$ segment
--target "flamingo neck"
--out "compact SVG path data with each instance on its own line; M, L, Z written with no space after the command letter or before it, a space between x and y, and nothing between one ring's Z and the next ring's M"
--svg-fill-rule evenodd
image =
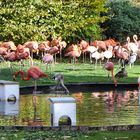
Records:
M21 70L15 73L15 77L17 77L19 73L20 74L21 74L23 80L27 81L31 78L27 75L27 77L24 76L24 72Z
M112 75L112 79L115 85L116 86L117 86L117 82L114 76L114 70L112 70L111 73Z
M46 78L50 79L48 75L44 73L41 74L42 77L46 77Z
M137 35L134 35L133 38L134 42L137 44L138 43L137 39L138 41Z

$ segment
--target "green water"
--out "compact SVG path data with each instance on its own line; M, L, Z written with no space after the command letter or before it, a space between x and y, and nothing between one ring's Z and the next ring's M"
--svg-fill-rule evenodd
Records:
M133 124L139 124L140 117L140 113L138 99L138 93L137 89L132 91L117 91L99 92L81 93L83 92L77 93L73 93L69 95L64 95L67 96L74 97L76 100L76 118L77 122L76 123L77 125L88 126L95 126L112 125ZM20 95L20 100L15 103L10 103L0 102L0 125L8 126L19 125L40 125L49 126L51 125L50 120L50 103L49 98L52 97L56 97L56 95L49 94L40 94L36 96L36 106L34 106L32 98L32 94L30 95Z

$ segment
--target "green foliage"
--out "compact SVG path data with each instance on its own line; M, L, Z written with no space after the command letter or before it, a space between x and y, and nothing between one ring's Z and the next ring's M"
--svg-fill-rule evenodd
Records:
M108 2L108 7L110 7L110 11L108 16L110 16L110 20L106 21L103 25L104 29L105 27L106 29L104 33L108 39L110 37L120 41L121 42L122 42L126 41L126 37L129 36L131 36L135 34L140 35L140 27L139 29L140 21L140 7L138 7L131 2L132 1L127 0L125 1L119 1L115 2L113 1L109 3Z
M94 36L96 37L100 37L101 30L98 24L106 20L106 16L100 16L101 12L107 12L107 8L104 7L106 0L100 0L102 1L94 0L85 0L87 1L79 0L81 1L75 0L62 0L64 1L52 0L49 1L45 0L26 0L22 1L18 0L1 0L0 3L0 41L4 41L11 40L17 43L23 43L29 40L34 40L39 41L56 38L61 35L63 39L69 41L67 42L77 41L83 38L89 38Z

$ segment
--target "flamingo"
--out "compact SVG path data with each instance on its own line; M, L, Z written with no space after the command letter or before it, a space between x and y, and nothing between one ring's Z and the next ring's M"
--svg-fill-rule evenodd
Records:
M56 54L59 53L59 48L57 46L51 47L50 48L47 52L48 53L50 53L52 55L54 55L54 63L56 63Z
M38 48L38 42L34 41L29 41L25 43L22 45L26 48L30 48L29 49L31 53L31 57L33 58L33 53L35 52L37 55L39 51Z
M76 45L74 45L75 47L74 46L75 49L66 53L65 56L67 56L73 59L73 63L77 62L76 61L76 59L78 56L79 58L81 54L81 50L80 46Z
M108 49L107 50L103 52L104 56L107 60L107 63L111 57L112 59L113 54L112 49L113 51L113 47L112 46L108 46Z
M91 58L92 53L95 53L98 49L98 45L97 47L93 46L89 46L84 50L82 51L87 52L91 53L90 54L90 63L94 63L92 61L92 56Z
M51 45L50 42L51 41L42 41L44 42L40 42L38 46L39 51L41 52L41 56L43 57L48 50L49 50Z
M52 55L48 53L46 53L43 57L42 59L43 63L47 64L47 68L49 68L49 64L54 64L54 60L53 55Z
M136 42L138 41L135 39L138 39L134 36L133 35L134 42L130 42L130 37L127 37L127 46L130 51L134 53L137 53L138 49L138 44Z
M103 52L100 53L99 51L95 51L95 52L91 54L91 57L95 59L95 68L96 70L98 60L100 60L100 67L101 65L101 60L105 59L104 58Z
M92 45L96 47L98 46L100 51L102 52L103 51L107 50L107 49L106 45L104 41L98 41L96 40L92 42Z
M85 51L89 45L89 43L87 41L83 40L81 40L80 44L79 44L82 50L83 56L83 64L86 60L86 51Z
M43 72L38 68L34 66L33 66L29 68L26 75L27 75L25 78L24 73L22 70L20 70L16 72L15 73L13 76L13 80L16 80L16 78L20 73L21 75L23 80L28 81L31 77L34 81L34 86L33 95L36 95L37 86L36 81L37 80L42 77L50 78L49 77L49 76Z
M33 60L30 54L30 49L29 48L25 48L23 45L19 44L17 47L16 53L18 57L19 61L20 59L20 64L24 65L23 62L23 60L29 59L30 62L30 66L34 65L33 64Z
M123 68L125 65L125 61L127 61L129 56L129 52L123 47L119 44L117 44L119 45L114 48L114 52L117 58L119 58L119 65L123 64L122 65Z
M66 48L67 44L65 41L60 41L59 43L60 55L60 61L62 61L62 49Z
M10 41L6 42L3 42L0 46L5 48L10 51L10 50L15 51L16 50L16 46L15 46L14 42Z
M117 82L115 78L114 77L114 63L112 62L108 62L106 63L105 63L104 67L107 71L111 71L112 77L113 83L114 81L115 86L117 86Z
M133 63L133 66L137 58L137 53L131 53L128 59L128 63L131 70L132 65Z
M13 62L17 60L18 60L17 57L17 53L13 51L14 52L7 52L7 53L4 57L5 60L8 60L10 69L12 74L13 72Z

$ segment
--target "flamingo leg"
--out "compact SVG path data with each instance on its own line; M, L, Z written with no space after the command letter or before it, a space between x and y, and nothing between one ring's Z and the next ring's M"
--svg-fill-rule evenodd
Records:
M97 64L98 60L96 58L95 63L95 70L97 68Z
M54 60L55 58L54 62L56 65L56 52L55 55Z
M36 120L37 112L36 103L36 99L35 97L33 101L34 113L34 122Z
M62 49L60 47L60 63L62 60Z
M37 86L36 81L35 79L34 82L34 86L33 95L36 95Z
M91 54L92 55L90 52L90 61L91 65L93 63L92 60Z

